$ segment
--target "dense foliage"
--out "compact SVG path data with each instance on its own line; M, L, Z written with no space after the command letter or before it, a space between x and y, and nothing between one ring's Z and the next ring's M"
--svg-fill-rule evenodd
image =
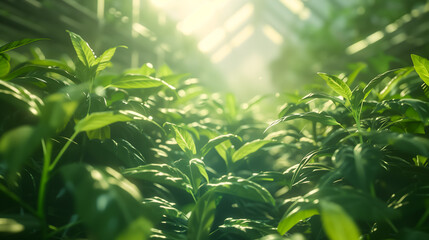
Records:
M166 65L156 70L149 64L119 73L106 72L118 47L110 48L97 57L88 44L77 34L68 32L77 55L74 65L51 59L35 58L11 68L11 60L7 52L40 39L25 39L0 46L0 93L2 108L0 123L0 203L0 234L2 238L21 239L257 239L424 239L429 237L429 172L428 168L429 146L428 132L429 108L426 91L429 80L429 60L412 54L414 66L393 70L380 74L370 81L358 81L358 69L346 77L318 73L326 83L325 89L302 97L284 94L279 97L287 102L281 109L277 120L269 124L253 110L264 103L260 97L240 106L232 94L212 94L186 74L174 74ZM350 90L353 81L357 87Z

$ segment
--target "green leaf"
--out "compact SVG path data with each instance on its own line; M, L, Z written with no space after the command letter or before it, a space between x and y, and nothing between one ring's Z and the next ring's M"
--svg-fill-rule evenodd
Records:
M294 172L290 183L291 184L290 187L292 187L295 182L296 184L297 180L297 179L300 174L302 169L308 164L310 160L317 156L323 155L329 152L329 149L318 149L320 150L315 150L308 153L300 162Z
M44 38L38 38L36 39L24 39L16 41L11 42L4 45L0 47L0 53L3 53L28 44L33 42L43 40L48 40Z
M116 113L112 111L107 111L109 112L98 112L92 113L79 121L75 126L75 131L77 132L88 131L98 129L116 122L124 122L129 121L134 119L124 114Z
M232 157L232 162L236 162L257 151L264 146L269 143L273 143L274 142L270 140L266 140L258 139L253 141L245 144L236 151L234 153Z
M117 240L142 240L149 239L148 236L150 232L151 234L151 229L152 225L150 221L143 217L140 217L130 223L129 224L124 231L121 232L119 236L114 239Z
M381 82L385 77L391 73L398 71L398 69L392 69L394 70L390 70L378 75L374 78L367 84L363 90L363 95L364 93L363 99L360 100L360 102L366 99L366 98L374 87L381 83Z
M230 139L226 139L228 140L222 141L214 146L217 152L222 159L226 162L228 161L228 159L232 154L230 150L232 145ZM208 137L212 139L218 137L219 135L219 133L215 131L205 131L205 133ZM242 139L238 137L237 139L241 141L242 141ZM206 147L205 150L207 149Z
M362 62L357 62L355 68L352 73L348 75L346 84L349 86L352 84L360 72L367 67L367 64L366 64Z
M93 51L90 47L88 43L80 36L77 34L67 30L70 36L71 41L79 60L80 60L85 67L89 69L90 68L94 65L96 58L96 57Z
M189 178L183 173L178 169L170 166L166 164L149 164L145 165L132 168L124 169L123 173L125 176L133 178L166 185L178 188L186 191L193 196L193 189L190 182Z
M311 203L307 203L301 204L303 203L300 204L292 205L284 215L280 221L277 227L277 232L278 230L279 234L283 235L288 231L300 221L319 214L319 212L315 205Z
M216 180L212 180L208 185L210 192L215 192L219 194L226 194L253 201L269 204L273 206L275 205L275 201L271 194L263 187L256 183L249 180L238 177L230 176L225 176Z
M402 68L396 71L395 74L396 74L386 85L380 92L379 95L379 99L384 99L390 92L390 91L396 87L398 82L403 78L409 75L414 69L413 67L405 67L407 68Z
M37 73L42 74L55 73L60 75L72 81L67 81L68 85L70 83L79 83L80 81L73 75L63 69L57 68L55 67L53 68L49 66L29 65L25 65L23 66L18 68L7 75L3 77L3 80L10 80L15 78L21 76L37 72Z
M75 199L76 211L95 238L100 239L113 240L130 234L130 228L133 229L138 226L140 230L132 232L134 239L145 239L150 232L151 222L147 219L154 219L145 210L141 204L142 198L137 187L126 179L119 173L109 167L97 168L84 164L73 164L61 168L61 172L67 183L68 187ZM145 227L140 223L144 222Z
M265 132L272 127L282 122L288 121L296 119L304 119L309 120L313 122L319 122L325 125L331 126L332 125L340 125L333 117L324 112L319 112L321 113L315 112L307 112L303 113L297 113L289 115L274 121L266 128L264 132Z
M160 79L149 76L141 75L128 74L114 81L106 87L116 87L126 89L147 88L152 88L162 86L166 86L171 89L175 91L175 87Z
M336 92L338 94L342 96L347 100L350 101L351 99L352 93L348 85L342 80L335 76L326 74L327 73L318 73L318 75L324 79L330 88Z
M57 60L47 59L42 60L38 59L34 60L29 61L30 64L42 66L51 67L55 67L66 71L73 74L74 70L66 64L62 62Z
M25 88L17 84L0 80L0 97L14 105L25 108L27 110L32 114L36 116L40 115L41 108L44 104L42 100L38 96L33 94Z
M168 65L165 64L163 65L157 70L156 75L159 79L160 78L167 76L174 74L173 73L171 69Z
M297 104L293 103L287 103L282 106L281 110L278 115L279 118L283 117L287 115L289 115L298 110L300 110L300 109L305 111L308 107L309 106L305 103L301 103Z
M345 105L345 101L337 97L333 96L323 93L310 93L302 98L302 100L315 99L326 99L330 100L335 103L339 103L340 104Z
M151 116L147 117L139 113L129 110L119 110L119 113L129 117L133 119L131 120L140 120L148 122L157 127L163 134L167 135L164 129L156 122L155 122Z
M393 100L388 100L378 103L373 112L382 112L386 110L393 110L408 117L412 119L420 120L427 125L429 118L429 103L427 102L416 99L391 99ZM413 114L410 113L410 109L416 112Z
M154 73L155 73L155 70L152 64L148 63L144 64L142 66L139 70L139 74L149 76Z
M228 93L225 98L226 100L225 106L225 110L228 115L227 115L230 120L230 121L234 121L236 119L237 115L237 107L236 100L234 95L230 93Z
M161 77L159 78L170 84L177 84L179 81L180 80L190 75L189 73L185 73L181 74L174 74L166 76Z
M111 58L112 58L115 53L116 49L120 47L124 48L128 48L125 46L118 46L116 47L110 48L105 51L102 55L95 59L94 66L97 66L95 72L98 73L106 68L110 63Z
M205 240L209 239L209 233L215 217L216 207L216 199L219 197L215 194L208 192L201 197L197 202L192 211L190 218L188 222L188 239L197 240Z
M429 158L429 140L426 138L409 134L403 134L392 132L371 132L364 134L370 138L373 143L380 144L384 146L391 146L394 151L398 151L400 152L409 154L411 156L421 155Z
M303 235L299 233L295 233L295 234L290 235L290 237L284 237L278 234L270 234L265 236L261 238L255 239L258 240L305 240L304 236Z
M172 128L175 134L175 139L180 148L185 152L189 151L190 152L193 154L196 154L196 149L194 141L191 135L188 131L183 128L171 123L167 123L165 124Z
M10 69L10 64L8 55L4 54L0 54L0 77L4 76L9 73Z
M42 111L41 123L44 124L51 129L58 131L62 130L67 124L74 113L78 106L79 99L70 99L70 92L75 89L70 89L73 87L69 87L69 94L57 93L48 96L45 100L45 105Z
M187 221L187 218L184 213L181 212L181 211L176 208L176 204L174 202L170 202L164 199L157 196L156 196L152 198L146 198L143 200L143 204L146 208L151 209L156 209L156 211L161 211L161 215L164 215L169 218L173 219L177 219L179 218L183 220Z
M414 67L415 70L420 77L426 84L427 85L429 85L429 60L423 57L416 55L412 54L411 56Z
M251 177L248 178L248 180L258 183L259 182L273 182L279 185L279 186L283 186L288 184L290 180L288 179L287 178L283 173L274 171L264 171L266 172L253 173Z
M40 132L35 129L37 128L30 126L24 125L17 128L12 129L2 134L0 141L0 159L4 160L5 167L7 171L9 180L13 181L16 176L16 174L21 168L24 163L27 159L33 152L40 143L40 140L42 136Z
M357 226L351 217L345 212L341 206L335 203L329 201L321 200L320 203L320 213L323 227L328 237L332 240L359 240L361 235L359 230Z
M241 137L237 136L239 135L229 134L225 134L227 135L221 135L216 137L209 140L207 144L204 145L201 149L201 156L204 157L211 149L224 142L233 139L237 139L241 141Z
M237 232L239 234L244 237L253 237L276 233L276 229L272 226L269 225L263 221L261 221L250 219L240 219L226 218L223 224L218 227L221 231L229 234Z
M198 159L191 159L189 163L192 180L194 190L197 190L200 185L202 181L201 177L203 177L209 184L209 179L208 175L206 171L205 164L202 160Z

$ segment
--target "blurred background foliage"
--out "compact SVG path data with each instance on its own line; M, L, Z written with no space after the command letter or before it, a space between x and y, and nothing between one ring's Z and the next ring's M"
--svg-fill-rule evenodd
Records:
M52 40L39 44L33 51L38 57L59 58L58 53L71 53L65 28L78 33L92 43L97 55L103 49L119 45L127 45L130 50L118 51L114 65L118 70L127 67L139 67L148 61L156 67L166 64L175 72L189 72L201 79L203 84L217 90L233 91L241 101L250 99L254 95L273 92L293 91L309 84L320 83L315 73L321 71L338 74L349 73L358 68L363 68L362 80L391 68L410 65L411 61L403 62L411 52L426 56L429 52L427 41L428 32L429 4L427 0L357 0L349 1L327 0L275 0L271 1L251 0L237 0L233 1L215 0L198 1L194 0L175 1L167 0L128 0L124 1L98 0L87 1L79 0L5 0L0 2L0 44L22 38L45 37Z

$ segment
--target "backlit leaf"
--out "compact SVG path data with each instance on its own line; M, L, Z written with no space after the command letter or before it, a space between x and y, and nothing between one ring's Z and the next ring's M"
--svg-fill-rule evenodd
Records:
M359 240L361 235L359 230L357 226L351 217L345 212L341 206L335 203L323 200L320 200L320 213L322 221L323 227L328 237L332 240Z
M10 64L8 56L5 54L0 54L0 77L1 77L7 74L10 70Z
M228 134L224 135L221 135L216 137L209 140L207 144L204 145L201 149L201 156L203 156L203 157L214 147L226 141L233 139L237 139L241 141L241 139L239 136L232 134Z
M0 80L0 98L7 101L16 106L25 108L32 114L36 116L40 115L41 108L44 104L42 100L38 96L33 94L25 88L17 84Z
M33 42L43 40L47 40L43 38L31 39L27 39L29 38L25 39L24 39L16 41L11 42L4 45L0 47L0 53L3 53L12 50L21 46L26 45Z
M336 92L338 94L344 97L346 100L350 101L352 94L352 93L348 85L342 80L335 76L326 74L327 73L318 73L318 75L324 79L330 88Z
M415 70L422 80L428 85L429 85L429 60L423 57L416 55L412 54L411 56Z
M124 114L123 114L112 112L114 111L110 111L106 112L96 112L86 116L86 117L79 121L75 126L75 131L77 132L88 131L98 129L116 122L124 122L129 121L134 119Z
M318 215L319 213L317 206L311 203L307 203L303 204L299 204L296 206L293 205L284 215L280 221L277 227L277 231L282 235L283 235L299 222L302 220L306 219L315 215Z
M125 89L146 88L152 88L162 86L166 86L171 89L175 91L175 87L174 87L163 80L151 76L139 75L128 74L116 80L115 80L110 84L106 87L116 87Z
M152 198L145 198L143 201L143 205L151 209L156 209L156 211L161 211L163 216L164 215L167 217L175 219L176 218L180 218L184 220L187 220L186 216L179 210L178 210L176 205L174 202L170 202L162 198L156 196Z
M196 154L196 149L194 141L191 134L186 130L183 128L171 123L167 123L165 124L172 128L175 134L175 139L180 148L185 152L189 151L193 154Z
M265 132L272 127L282 122L288 121L296 119L305 119L314 122L319 122L325 125L331 126L332 125L340 125L333 117L324 112L319 112L321 113L315 112L306 112L304 113L297 113L286 116L274 121L266 128L264 132Z
M240 198L269 204L275 206L275 201L271 194L263 187L256 183L249 180L237 177L229 176L225 176L215 180L211 181L207 186L208 186L211 192L215 192L221 194L225 194L235 196Z
M276 229L265 222L251 219L240 219L226 218L223 224L219 226L219 230L221 230L226 233L230 234L236 232L243 236L244 237L251 237L262 236L269 234L272 234L276 232Z
M119 47L115 47L107 49L104 53L95 60L94 65L98 67L96 69L96 73L97 73L103 70L107 67L110 62L111 59L115 53L116 49L120 47L127 48L126 46L117 46Z
M148 165L137 166L139 167L125 169L123 172L124 175L131 178L143 180L147 181L171 186L184 190L193 195L193 190L189 178L178 169L170 166L166 164L146 164Z
M129 228L133 228L138 224L140 231L132 231L133 239L145 239L149 233L151 222L148 220L151 216L146 212L141 203L142 197L136 186L127 180L119 173L109 167L95 168L89 165L81 164L73 164L61 168L61 172L67 182L67 186L74 197L77 212L92 234L98 239L114 240L118 237L130 234ZM145 226L142 228L141 222L145 222Z
M366 98L372 90L375 87L379 84L380 84L382 80L390 74L394 72L398 71L398 69L393 69L395 70L390 70L378 75L374 78L367 84L363 90L363 98L361 101L365 100Z
M88 43L80 36L77 34L70 31L66 31L69 33L71 41L77 55L78 59L82 62L85 67L90 68L94 65L96 57L93 51L90 47Z
M234 153L232 157L232 161L235 162L240 160L253 153L257 151L264 146L269 143L273 143L274 142L270 140L266 140L258 139L251 142L249 142L245 144L237 150Z
M24 125L17 128L12 129L6 132L1 136L0 141L0 158L5 165L8 174L9 180L14 180L16 174L21 168L24 163L27 159L33 152L40 143L39 139L42 137L42 133L35 128L35 127Z
M330 100L335 103L339 103L340 104L345 105L345 101L337 97L333 96L323 93L310 93L302 98L302 100L313 99L326 99Z
M188 239L197 240L205 240L209 239L209 233L215 217L216 207L216 199L219 197L215 195L217 194L206 193L198 200L192 211L188 224Z
M205 168L205 165L203 161L195 158L196 159L191 159L189 163L190 167L191 174L192 178L192 183L194 184L194 188L196 191L200 185L202 181L202 177L203 178L208 182L209 182L209 178Z
M47 66L30 64L30 65L27 64L14 70L2 78L4 80L10 80L20 76L22 76L36 72L40 74L44 74L55 73L65 77L65 78L70 79L66 81L69 83L78 83L79 81L76 77L63 69L62 69L55 67L54 68Z

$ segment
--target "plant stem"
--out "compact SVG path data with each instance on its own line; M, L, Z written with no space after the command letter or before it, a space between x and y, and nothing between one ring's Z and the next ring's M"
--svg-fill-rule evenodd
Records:
M49 171L51 171L55 167L59 160L67 149L71 143L78 134L80 132L74 132L73 134L60 151L56 157L51 165L50 164Z
M363 140L361 132L360 118L360 114L354 114L354 118L355 120L358 133L359 137L360 143L363 144Z
M44 158L43 166L40 184L39 188L38 201L38 205L37 212L38 210L38 215L41 219L45 219L44 212L44 205L45 195L46 185L49 178L49 168L51 157L52 144L51 141L47 141L46 143L44 139L42 139L42 146Z
M49 239L56 235L57 234L66 230L69 228L81 223L82 221L78 220L80 221L74 221L65 225L54 229L55 230L47 235L47 239Z
M316 146L317 144L317 122L312 122L312 130L313 138Z
M52 142L50 141L45 142L44 138L43 140L42 138L42 146L44 159L42 172L39 189L38 198L38 202L37 213L39 217L42 221L44 226L45 224L46 226L46 218L44 208L45 200L45 196L46 186L49 179L49 167L51 158L52 146ZM42 232L42 238L45 239L46 233L46 227L43 227Z

